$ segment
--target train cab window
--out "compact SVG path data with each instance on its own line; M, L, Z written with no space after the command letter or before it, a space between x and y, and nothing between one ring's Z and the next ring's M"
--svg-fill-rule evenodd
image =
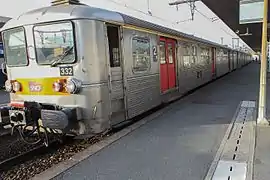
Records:
M59 23L39 25L34 27L34 37L36 50L36 54L37 62L40 64L45 65L52 64L50 65L63 64L67 64L74 63L76 59L75 52L75 44L74 37L73 26L71 22L65 22L63 23Z
M120 67L120 59L119 42L119 36L118 27L114 26L109 26L108 24L107 28L107 32L109 48L110 58L110 66L113 67Z
M164 41L160 41L159 47L160 59L160 64L166 64L166 57L165 42Z
M133 63L133 67L134 71L145 71L149 69L150 67L150 40L146 38L137 37L133 37L132 42L132 47Z
M4 58L4 52L3 48L2 35L0 31L0 58Z
M5 43L4 51L6 59L6 62L8 66L24 66L28 64L28 62L26 50L26 44L24 28L22 27L18 28L17 28L10 30L4 32L3 35L4 45Z

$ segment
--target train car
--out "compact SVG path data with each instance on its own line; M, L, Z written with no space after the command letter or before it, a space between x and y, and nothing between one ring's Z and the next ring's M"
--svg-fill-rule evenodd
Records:
M81 4L77 1L69 1L68 5L63 5L59 0L51 6L31 11L7 22L3 28L3 40L8 79L5 84L6 89L10 94L11 101L9 106L2 108L1 113L2 119L8 118L13 128L24 126L46 129L55 130L62 133L76 136L85 135L91 135L105 132L115 125L135 117L153 108L177 98L195 88L229 72L228 51L233 49L202 39L150 22L142 20L117 12L110 11Z

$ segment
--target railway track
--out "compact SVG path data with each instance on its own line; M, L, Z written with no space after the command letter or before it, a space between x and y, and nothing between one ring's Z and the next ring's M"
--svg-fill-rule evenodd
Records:
M27 160L28 159L30 159L34 155L43 148L46 146L44 145L39 145L34 147L28 151L18 154L9 158L5 159L0 162L0 172L1 172L5 171L9 169L13 166L17 164Z
M85 140L77 140L70 138L65 139L61 144L59 141L52 142L47 148L45 145L40 145L33 148L26 152L10 158L5 160L0 163L0 167L1 177L3 179L9 180L10 179L14 180L16 179L21 180L28 179L54 165L69 158L75 154L83 150L93 144L101 140L104 137L98 136Z
M13 180L20 179L20 180L29 179L36 174L40 173L45 170L60 162L68 159L77 153L85 149L101 140L105 137L107 137L140 120L141 119L146 116L152 113L158 109L151 111L136 118L132 121L128 121L120 124L110 131L104 134L102 134L83 140L70 138L68 137L64 138L62 143L56 140L50 143L51 144L47 147L43 144L36 145L31 147L26 151L19 153L8 158L2 159L0 157L0 178L8 180L11 179ZM15 144L17 142L12 142ZM157 108L160 109L161 107Z

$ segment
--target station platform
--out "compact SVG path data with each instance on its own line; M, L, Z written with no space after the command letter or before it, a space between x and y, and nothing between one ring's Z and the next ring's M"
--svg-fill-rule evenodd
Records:
M93 147L97 149L101 147L99 151L89 149L77 156L81 161L74 163L76 160L73 159L73 165L69 166L70 163L66 162L50 169L34 178L35 179L61 179L70 180L79 179L102 180L193 180L216 179L225 179L226 173L222 176L224 164L220 163L220 156L229 161L225 154L226 149L224 143L231 147L229 138L235 136L234 130L241 127L238 125L245 123L241 118L246 119L246 124L249 122L255 122L256 118L256 108L252 104L257 103L259 88L259 71L260 65L254 62L225 76L199 89L193 93L173 103L156 113L157 114L143 124L131 130L122 137L114 141L107 140L108 145L103 145L107 142L101 142ZM260 178L257 180L269 179L270 166L270 154L266 152L270 150L270 139L269 141L270 129L263 127L259 131L256 144L262 147L254 153L255 141L255 130L253 134L252 126L242 125L242 129L247 128L240 143L243 152L235 164L234 170L230 166L230 171L235 171L236 175L231 174L231 177L235 177L239 180ZM249 165L242 167L241 160ZM232 152L228 149L227 155ZM261 137L266 134L269 137ZM252 106L241 106L245 104ZM222 169L217 172L217 168ZM247 120L250 115L251 119ZM245 170L244 174L241 170Z

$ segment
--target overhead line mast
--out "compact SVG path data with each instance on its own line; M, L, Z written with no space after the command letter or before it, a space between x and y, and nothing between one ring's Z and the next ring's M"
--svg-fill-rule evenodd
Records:
M194 15L196 7L195 4L196 1L201 1L199 0L177 0L177 1L169 3L170 6L174 6L175 5L178 9L178 5L182 4L186 4L188 3L190 7L191 13L191 20L194 20Z

